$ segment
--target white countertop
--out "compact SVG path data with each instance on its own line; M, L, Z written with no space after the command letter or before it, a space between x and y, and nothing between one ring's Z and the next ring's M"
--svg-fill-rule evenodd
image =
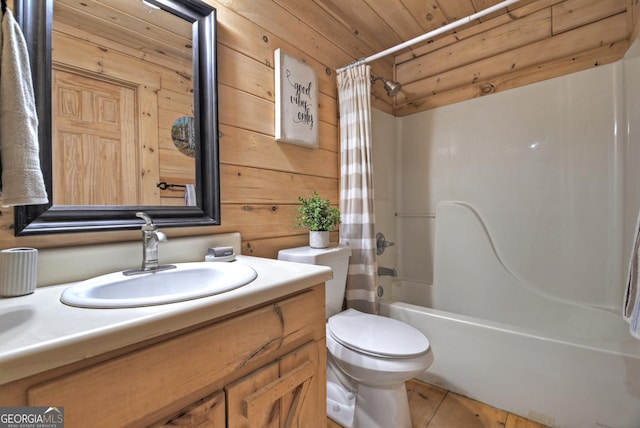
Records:
M240 311L302 290L330 279L333 275L329 267L280 261L239 255L235 263L245 263L254 268L258 274L257 279L243 287L218 295L182 302L147 307L112 309L92 309L72 307L61 303L59 299L62 291L72 283L40 287L32 295L10 298L0 298L0 385L28 376L101 354Z

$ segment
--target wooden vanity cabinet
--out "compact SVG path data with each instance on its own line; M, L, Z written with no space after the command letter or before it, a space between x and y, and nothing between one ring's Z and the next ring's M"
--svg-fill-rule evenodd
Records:
M224 387L224 391L218 391L171 416L151 426L152 428L169 427L231 427L238 428L261 427L268 428L325 426L320 422L326 422L325 406L316 405L327 401L324 392L326 381L323 375L318 376L320 352L324 352L324 344L320 341L309 343L275 361ZM225 421L225 406L227 416Z
M205 427L321 427L326 425L326 371L324 285L320 284L305 291L155 343L81 369L24 387L24 381L16 384L25 389L27 406L64 406L66 428L162 426Z

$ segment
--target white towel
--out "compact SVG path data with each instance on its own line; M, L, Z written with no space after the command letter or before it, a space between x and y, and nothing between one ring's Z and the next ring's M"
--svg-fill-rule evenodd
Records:
M188 184L186 185L185 186L185 205L188 206L197 206L197 199L195 191L195 186L192 184Z
M630 258L628 276L623 305L623 317L630 325L630 333L635 337L640 339L640 299L638 294L639 288L639 267L640 245L640 212L636 224L633 245Z
M24 37L10 10L8 8L2 17L0 37L0 159L2 170L0 182L1 202L4 207L21 205L44 204L48 202L39 159L38 122L28 54Z

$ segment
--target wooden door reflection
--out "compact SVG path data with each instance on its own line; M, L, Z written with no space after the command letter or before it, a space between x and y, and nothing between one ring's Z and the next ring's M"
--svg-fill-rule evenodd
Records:
M134 88L69 71L53 70L54 95L53 112L53 152L54 200L56 205L134 205L141 200L140 159L137 140L136 93Z

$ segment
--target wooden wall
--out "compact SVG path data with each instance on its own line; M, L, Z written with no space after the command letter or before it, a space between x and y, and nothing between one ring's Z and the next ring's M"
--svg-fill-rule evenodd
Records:
M337 204L339 185L338 126L335 75L335 69L369 54L366 44L332 17L323 13L315 3L297 0L205 0L217 9L221 174L222 226L205 228L178 228L165 230L169 237L239 231L243 237L243 253L274 258L278 249L307 244L306 230L292 228L299 195L309 195L314 189ZM319 79L319 129L320 147L317 151L277 142L274 138L274 84L273 51L278 48L304 61L316 69ZM14 238L12 229L13 213L11 209L2 209L0 219L0 248L16 246L54 247L139 239L138 231L45 236L26 238ZM380 85L374 85L372 106L386 112L393 112L393 107ZM371 64L375 75L392 77L394 64L393 58L386 58ZM637 0L628 0L633 4L635 32L637 36Z
M243 253L258 256L275 257L279 248L307 244L308 238L306 230L293 228L299 195L308 196L314 189L333 202L338 203L338 130L336 93L334 69L349 61L347 54L329 43L323 42L321 35L305 27L296 17L273 2L259 2L255 8L252 1L236 6L231 7L212 0L207 0L217 11L218 59L221 177L222 226L202 228L173 228L165 230L169 238L183 236L238 231L243 235ZM305 61L316 69L319 79L319 132L320 148L316 150L275 142L274 135L275 106L273 52L278 48ZM13 209L2 208L0 219L0 248L16 246L55 247L139 239L139 231L68 234L17 238L13 236ZM247 14L250 9L260 14L256 23Z
M322 36L308 28L293 15L275 2L233 1L220 2L205 0L217 9L218 23L219 120L220 124L222 224L220 231L240 231L243 238L243 254L276 257L277 249L308 244L307 230L293 228L299 196L308 196L314 190L338 204L338 144L337 93L334 68L340 65L339 49L323 40ZM314 150L274 141L275 104L273 52L279 48L290 55L305 61L316 70L319 81L319 149Z

